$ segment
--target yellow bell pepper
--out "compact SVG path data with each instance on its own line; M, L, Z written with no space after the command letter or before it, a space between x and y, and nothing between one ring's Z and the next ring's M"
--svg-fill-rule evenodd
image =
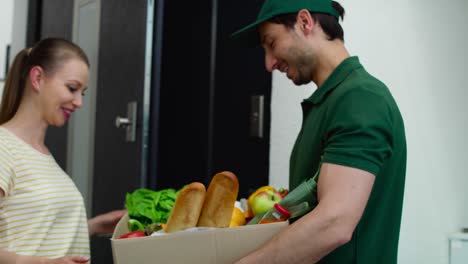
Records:
M246 220L244 214L239 208L235 207L234 208L232 216L230 223L230 227L241 226L246 224Z

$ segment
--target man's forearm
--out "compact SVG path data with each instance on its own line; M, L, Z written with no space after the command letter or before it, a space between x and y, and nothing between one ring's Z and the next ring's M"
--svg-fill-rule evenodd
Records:
M277 235L260 249L240 260L238 264L257 263L315 263L335 249L349 241L364 211L374 183L375 176L367 171L335 164L323 163L320 172L320 178L317 188L317 195L319 202L315 209L294 223L284 231Z
M290 226L284 231L280 233L258 250L239 260L236 264L246 264L253 263L257 264L268 263L279 263L283 264L290 263L314 263L318 261L333 250L349 241L352 231L347 228L345 224L340 223L339 216L325 212L319 205L314 210L303 217Z

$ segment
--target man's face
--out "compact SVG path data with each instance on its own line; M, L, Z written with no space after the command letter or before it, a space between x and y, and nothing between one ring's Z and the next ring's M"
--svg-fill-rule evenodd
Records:
M308 46L305 38L301 31L297 29L297 25L292 29L285 28L286 26L269 22L264 22L259 28L260 39L265 51L265 65L267 70L271 72L276 69L282 72L286 73L287 77L293 81L297 85L306 84L310 82L316 63L316 58L312 49Z

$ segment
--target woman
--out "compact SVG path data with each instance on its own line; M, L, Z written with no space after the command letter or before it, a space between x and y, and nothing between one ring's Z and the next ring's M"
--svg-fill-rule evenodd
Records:
M86 221L86 213L82 197L72 180L68 176L58 165L45 145L44 140L48 125L62 126L82 104L82 97L87 87L89 72L89 62L84 52L76 45L66 40L49 38L38 42L33 48L21 50L17 55L7 77L0 107L0 263L85 263L89 261L89 235L100 233L110 233L119 219L124 215L124 210L114 211Z

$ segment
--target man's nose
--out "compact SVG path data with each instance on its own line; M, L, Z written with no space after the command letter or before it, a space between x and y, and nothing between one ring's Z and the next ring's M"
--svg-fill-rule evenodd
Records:
M267 70L267 71L271 72L277 68L277 59L273 56L270 54L266 53L265 56L265 66Z

